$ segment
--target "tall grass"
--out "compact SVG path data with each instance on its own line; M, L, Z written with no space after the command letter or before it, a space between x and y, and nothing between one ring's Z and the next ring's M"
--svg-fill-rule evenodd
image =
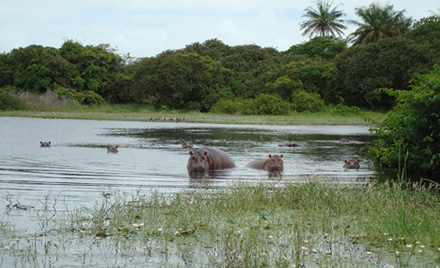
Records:
M157 265L167 263L171 265L230 267L300 267L309 265L323 267L393 266L410 267L420 263L428 268L440 264L440 218L439 189L435 187L427 188L418 183L389 183L381 184L371 183L361 187L336 184L326 180L311 178L304 183L281 185L260 184L256 186L240 184L221 189L200 189L171 195L138 191L131 194L116 192L107 195L93 207L80 207L54 219L50 230L40 233L28 247L35 249L41 236L46 238L40 243L61 260L74 251L78 259L85 263L103 263L107 266L117 266L126 263L134 264ZM402 226L402 201L405 209L405 227ZM406 198L401 198L403 190Z

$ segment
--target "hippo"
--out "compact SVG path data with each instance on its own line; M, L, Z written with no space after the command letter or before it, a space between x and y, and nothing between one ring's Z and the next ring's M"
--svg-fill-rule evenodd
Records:
M344 160L344 169L359 169L360 167L359 163L360 161L361 160L356 160L352 161Z
M40 141L40 147L51 147L51 141L47 142Z
M270 172L278 172L283 171L284 167L283 160L283 155L273 155L269 154L267 159L257 159L247 164L246 166L252 168L266 170Z
M203 147L194 152L192 151L189 152L190 156L187 164L187 168L189 172L206 172L209 170L223 169L230 168L235 168L235 163L230 156L220 149L213 147Z
M113 147L109 146L107 146L107 152L110 153L117 153L118 151L118 145L117 145Z
M348 139L344 139L344 138L339 141L342 143L348 143L351 141Z
M300 147L300 145L295 143L287 143L285 144L280 144L277 146L282 147Z
M194 142L190 141L187 143L186 141L182 140L182 148L185 149L192 149L193 147L193 143Z

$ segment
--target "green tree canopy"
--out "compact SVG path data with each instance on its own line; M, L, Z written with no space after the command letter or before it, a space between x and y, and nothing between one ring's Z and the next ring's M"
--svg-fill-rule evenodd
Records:
M380 88L408 89L409 83L415 73L426 73L430 71L434 63L434 58L432 52L425 46L404 38L389 38L378 42L360 46L351 47L346 50L335 58L335 63L342 82L339 94L351 105L376 107L379 104L383 105L387 104L380 100L384 95L376 90ZM388 109L392 103L388 103Z
M399 167L399 160L403 163L406 154L408 153L407 164L408 172L434 180L439 181L440 175L440 66L436 65L433 70L428 74L420 75L416 75L411 86L412 90L386 90L387 93L397 98L397 106L391 111L387 115L383 122L375 122L379 125L371 131L378 137L372 146L368 148L368 156L373 159L376 163L383 167L395 169Z
M304 10L306 13L302 16L308 19L300 24L300 29L303 30L303 35L311 37L315 35L323 36L327 36L329 35L334 36L338 35L340 38L343 34L343 30L347 28L344 24L344 20L340 18L345 15L342 11L336 9L340 6L338 5L332 9L332 4L325 0L317 0L316 5L317 9L309 7Z
M404 15L405 10L399 11L393 10L393 5L387 5L383 7L373 2L369 7L356 8L356 14L361 18L362 22L350 21L352 23L358 26L357 30L349 35L348 39L355 45L370 43L379 41L386 38L403 36L403 35L410 27L412 22L412 18L406 18Z
M294 45L289 48L285 53L293 55L306 55L310 57L320 57L324 59L329 60L333 59L336 55L342 52L346 47L346 43L344 40L330 36L320 36L311 39L308 41L298 45Z
M437 54L438 58L440 58L440 16L431 16L429 17L423 18L415 22L412 28L407 32L406 37L415 41L420 44L423 44L429 47L431 51Z

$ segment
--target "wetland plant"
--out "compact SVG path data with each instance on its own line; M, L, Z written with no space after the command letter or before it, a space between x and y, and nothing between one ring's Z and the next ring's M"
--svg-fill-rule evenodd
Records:
M184 191L176 194L138 191L134 193L115 192L107 193L92 207L78 207L56 217L51 213L41 219L47 221L42 229L31 235L20 234L8 235L0 230L1 241L17 241L12 248L1 243L0 260L6 265L19 265L38 266L42 264L57 266L77 264L110 267L167 265L195 267L206 266L229 267L306 267L310 266L329 267L353 266L408 267L421 264L426 267L440 266L440 240L439 189L434 186L427 188L418 183L402 184L390 182L381 184L370 182L359 185L348 185L336 184L330 180L310 178L300 183L282 183L249 185L239 184L220 189L201 189ZM402 212L403 208L406 226L402 230Z

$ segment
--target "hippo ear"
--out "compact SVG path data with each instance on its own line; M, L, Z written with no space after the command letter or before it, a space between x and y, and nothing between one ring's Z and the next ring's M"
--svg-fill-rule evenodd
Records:
M344 159L344 163L349 164L350 164L349 161L345 160Z
M204 154L206 156L209 154L205 151Z
M193 153L191 150L189 153L192 157Z
M272 158L272 155L270 154L267 156L270 158Z
M281 153L280 158L283 158L283 155Z

